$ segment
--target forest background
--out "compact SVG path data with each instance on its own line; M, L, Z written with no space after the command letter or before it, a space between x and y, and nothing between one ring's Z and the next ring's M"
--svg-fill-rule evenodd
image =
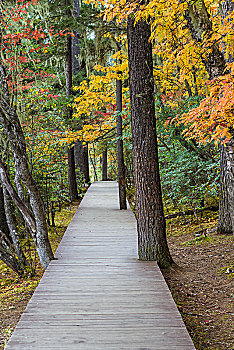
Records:
M135 193L133 164L127 36L127 19L135 14L136 24L143 20L151 24L151 41L153 55L154 93L160 172L164 209L167 216L178 215L186 220L186 214L191 213L198 221L198 213L208 209L216 213L219 206L219 217L218 224L212 219L199 227L202 234L217 229L217 233L232 234L234 230L233 112L233 71L233 4L232 0L218 1L182 1L178 0L137 2L131 1L42 1L0 1L1 20L0 109L1 174L0 199L0 256L4 263L19 275L27 277L35 275L34 245L42 265L45 269L53 255L48 239L48 226L53 226L56 213L66 202L80 198L90 180L117 179L119 155L116 146L121 141L123 145L124 169L124 186L134 211L135 208ZM116 92L121 81L122 105L119 109ZM122 131L116 134L116 128L120 122Z

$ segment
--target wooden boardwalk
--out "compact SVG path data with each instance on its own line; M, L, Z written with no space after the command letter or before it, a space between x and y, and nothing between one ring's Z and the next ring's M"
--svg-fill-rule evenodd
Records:
M57 260L51 262L17 326L6 348L8 350L39 350L43 349L70 350L182 350L195 349L162 275L159 269L154 262L142 262L137 260L137 245L136 222L131 210L123 211L118 210L118 197L117 184L113 182L95 182L89 189L68 228L56 253Z

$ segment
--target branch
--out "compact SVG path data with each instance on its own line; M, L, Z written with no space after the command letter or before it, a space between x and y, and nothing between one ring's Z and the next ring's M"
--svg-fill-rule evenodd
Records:
M165 216L165 219L169 219L179 217L177 216L192 215L194 214L194 210L188 210L186 211L182 211ZM214 211L214 212L218 210L218 206L212 206L203 208L199 209L195 209L197 210L195 211L199 213L207 210Z
M5 96L6 101L8 102L10 101L9 98L9 93L7 84L6 75L5 69L1 62L0 63L0 86L3 90L3 92Z
M14 271L20 276L22 275L21 271L20 266L17 260L11 253L7 252L3 245L2 244L0 240L0 259L10 268ZM0 232L1 234L1 230Z
M12 199L22 214L27 224L34 234L36 231L36 225L34 217L31 211L30 210L20 198L11 183L7 175L4 164L3 163L1 157L0 160L0 173L2 181L6 187L7 190Z

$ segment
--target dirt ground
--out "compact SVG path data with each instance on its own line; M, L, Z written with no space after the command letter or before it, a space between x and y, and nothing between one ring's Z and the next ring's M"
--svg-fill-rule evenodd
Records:
M212 233L205 237L204 235L198 236L193 233L197 231L191 224L187 225L187 229L183 233L175 231L176 223L174 228L168 238L169 247L174 260L178 266L163 271L164 276L168 284L183 319L197 349L202 350L229 350L234 349L233 323L233 289L234 285L233 280L234 273L233 246L233 237L220 235ZM210 221L208 226L213 226L215 222ZM181 221L180 223L181 227L185 226Z
M202 350L229 350L234 349L233 330L233 277L234 273L233 258L233 236L224 236L212 233L207 236L196 234L202 226L208 229L216 225L216 217L202 217L199 222L195 222L191 219L186 223L180 218L167 221L169 246L174 260L177 265L162 272L171 290L172 294L197 349ZM0 267L1 292L0 297L0 350L4 347L33 293L42 275L42 270L38 270L37 276L32 280L18 280L9 269ZM55 235L56 247L68 223L64 218L64 224L58 227L64 227Z

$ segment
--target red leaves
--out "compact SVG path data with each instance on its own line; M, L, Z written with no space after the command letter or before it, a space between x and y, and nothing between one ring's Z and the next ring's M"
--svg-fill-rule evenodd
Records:
M184 133L188 138L198 138L201 143L205 143L214 140L216 144L220 141L227 142L231 136L229 131L234 123L234 78L230 73L225 76L223 76L208 82L208 95L203 99L198 107L194 108L189 112L178 118L175 118L177 123L186 125Z
M53 36L56 36L54 37L59 36L64 36L71 35L73 38L75 36L73 32L68 31L68 28L63 29L65 30L61 30Z

